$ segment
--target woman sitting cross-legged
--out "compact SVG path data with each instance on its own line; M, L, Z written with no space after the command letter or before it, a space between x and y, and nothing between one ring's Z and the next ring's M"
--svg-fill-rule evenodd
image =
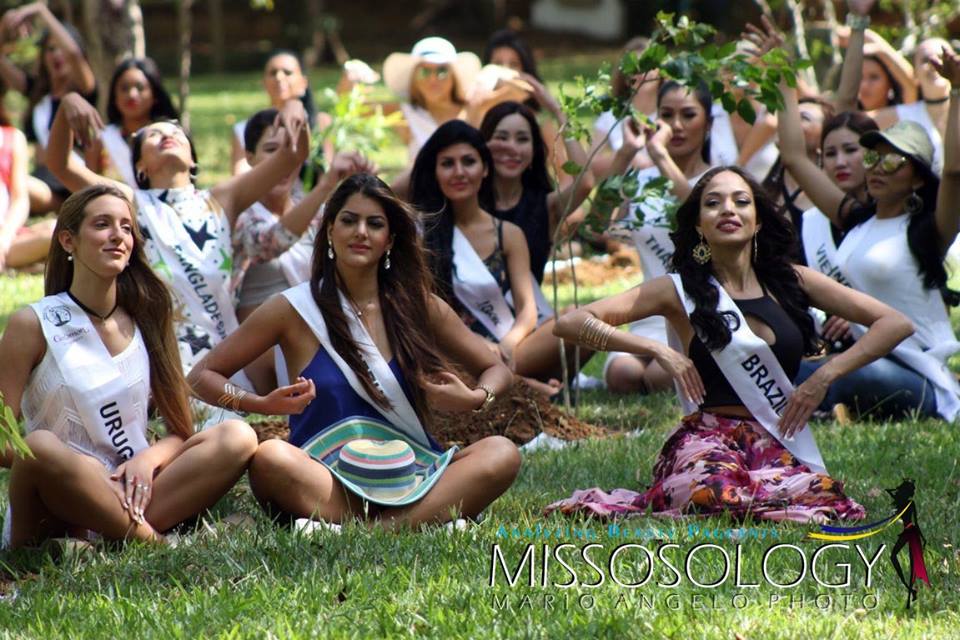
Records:
M5 543L15 548L47 538L96 532L110 539L162 540L161 533L215 503L239 478L256 449L256 435L241 421L227 421L195 435L173 327L173 308L169 291L148 265L132 205L117 188L98 184L71 195L61 207L46 268L45 298L13 315L0 343L0 392L15 415L24 414L31 457L14 457L9 487L10 507L5 523ZM147 411L151 398L166 424L167 435L151 445L147 439Z
M614 349L653 357L675 380L687 415L666 442L654 466L654 484L645 492L587 490L547 508L566 512L586 510L601 514L653 511L666 515L727 512L775 520L859 519L865 516L863 508L843 493L842 484L828 476L807 421L833 381L886 354L914 331L907 317L867 295L851 289L811 269L790 264L791 247L795 242L791 227L759 185L737 167L719 167L706 172L678 212L671 272L611 298L598 301L558 320L555 333L599 350ZM816 335L808 309L811 304L870 329L848 350L832 359L796 389L791 385L803 354L815 351ZM667 318L673 347L615 329L617 325L658 314Z
M289 441L270 440L261 444L250 470L251 487L260 503L270 511L336 523L367 515L389 527L447 521L453 513L473 518L511 485L521 464L516 446L504 437L488 437L461 450L442 450L428 433L432 411L465 412L482 409L511 385L511 374L444 302L431 294L430 278L418 234L415 214L375 176L360 173L346 179L329 199L316 242L311 280L269 299L194 368L189 377L200 396L210 402L220 399L235 408L266 414L291 415ZM226 378L275 345L281 346L292 385L278 388L265 397L236 391ZM447 354L478 380L476 388L467 387L446 365Z

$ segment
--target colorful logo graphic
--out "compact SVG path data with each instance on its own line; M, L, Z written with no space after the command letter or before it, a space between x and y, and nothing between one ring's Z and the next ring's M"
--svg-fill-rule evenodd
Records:
M881 533L898 521L902 521L903 528L891 552L891 561L901 582L908 591L906 609L910 608L911 602L917 598L917 581L921 580L930 585L923 557L923 548L926 542L918 523L916 507L914 501L915 485L912 479L904 479L897 488L886 490L890 495L898 512L884 519L862 526L847 528L821 525L821 531L808 533L808 538L830 541L848 541L866 538ZM910 579L906 579L898 556L904 546L908 546Z

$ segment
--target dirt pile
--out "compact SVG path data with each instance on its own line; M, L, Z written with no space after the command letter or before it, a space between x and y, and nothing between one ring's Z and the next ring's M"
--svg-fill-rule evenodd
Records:
M595 258L579 260L573 269L558 262L557 280L559 284L567 284L572 282L574 271L579 286L590 287L606 284L613 280L627 279L636 284L640 282L642 275L638 257L635 251L625 250L613 254ZM548 289L552 284L552 274L547 274L544 279L544 288Z
M445 448L454 445L464 447L485 437L493 435L502 435L521 445L535 438L541 431L558 438L569 440L606 436L609 432L605 428L584 422L550 402L519 380L505 396L498 398L488 410L482 413L450 414L439 414L432 429L432 436ZM286 421L279 418L270 418L251 424L261 442L270 438L287 439L289 432Z

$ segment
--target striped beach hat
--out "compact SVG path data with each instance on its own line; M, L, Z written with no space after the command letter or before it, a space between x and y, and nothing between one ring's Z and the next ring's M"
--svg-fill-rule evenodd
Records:
M445 470L457 448L453 448L441 453L420 445L389 425L366 417L353 417L332 425L302 446L308 454L326 466L347 489L364 499L385 506L401 506L416 502L430 490Z

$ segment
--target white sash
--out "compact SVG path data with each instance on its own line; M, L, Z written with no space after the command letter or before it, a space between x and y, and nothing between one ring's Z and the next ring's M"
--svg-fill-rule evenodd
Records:
M340 302L353 339L357 345L376 386L382 391L391 404L391 409L386 409L377 404L368 394L355 373L333 347L323 317L312 296L309 282L304 282L283 292L283 294L311 329L327 353L343 374L351 388L363 399L374 408L393 426L424 447L433 448L420 420L391 369L342 293L338 291Z
M308 280L311 274L313 253L317 232L317 228L311 224L303 234L299 240L277 258L278 263L289 285L295 286Z
M402 103L400 107L410 132L410 141L408 145L411 160L414 160L419 150L426 142L438 127L438 125L428 110L408 103Z
M32 122L34 135L41 148L46 149L48 145L50 133L50 128L53 106L51 94L47 94L35 105L32 114Z
M111 164L117 173L125 183L134 188L138 188L133 170L131 149L123 137L121 127L114 124L109 124L101 132L101 142L108 153Z
M736 329L732 331L731 342L722 349L711 353L719 368L737 395L754 418L773 436L799 460L817 472L826 473L824 463L808 424L791 438L783 437L778 426L780 417L794 389L792 382L785 372L767 343L753 333L740 310L730 296L716 280L711 277L711 282L719 292L718 312L732 312L738 320ZM688 315L695 309L695 304L685 293L680 276L676 274L669 274ZM697 408L678 390L685 413L692 413ZM671 329L671 346L679 346L679 339Z
M117 458L128 460L149 446L146 440L146 424L137 420L133 397L124 378L86 313L65 293L46 297L31 306L38 315L47 346L56 363L91 441L98 445L98 450L114 452ZM137 327L134 340L143 340Z
M953 340L925 348L913 334L894 348L891 354L933 384L937 407L937 412L943 419L952 422L960 415L960 384L946 365L947 357L960 350L960 342ZM836 252L838 272L860 246L870 228L876 220L875 216L850 231ZM841 271L843 277L849 282L851 287L865 293L869 293L850 272ZM859 339L868 330L864 326L851 322L850 327L855 339ZM924 287L918 274L916 287ZM944 322L950 323L944 307Z
M852 286L840 268L837 256L837 250L832 233L832 224L829 218L817 208L813 207L805 211L802 216L802 238L805 255L808 266L848 287Z
M463 233L455 225L453 233L453 270L452 281L454 293L457 298L478 321L499 341L507 334L514 324L514 315L498 284Z
M154 190L138 190L134 191L140 224L148 229L153 239L150 243L162 262L163 268L153 267L168 283L176 301L184 306L189 313L189 318L178 321L178 325L189 324L198 328L209 336L211 346L215 346L238 327L232 295L229 289L229 275L226 283L217 275L209 272L210 262L186 231L180 217L172 206L160 200ZM244 371L240 369L230 380L249 390L254 389ZM198 205L207 206L209 196L197 191ZM183 365L189 369L190 362L185 359ZM214 236L220 231L213 228Z

